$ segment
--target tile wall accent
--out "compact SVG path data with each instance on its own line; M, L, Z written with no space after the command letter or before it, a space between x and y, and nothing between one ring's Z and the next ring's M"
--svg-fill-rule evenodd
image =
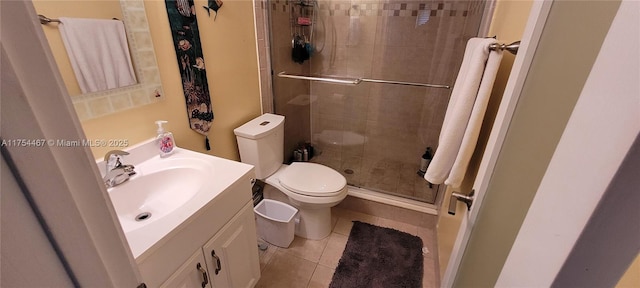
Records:
M420 11L428 11L429 16L436 17L450 16L451 17L466 17L469 15L482 13L483 3L480 1L405 1L400 2L396 1L356 1L341 3L326 3L330 1L318 1L318 6L320 11L330 11L329 16L395 16L406 17L417 16ZM293 3L298 3L301 1L289 0L281 0L271 2L271 11L286 12L290 10ZM311 2L307 0L306 3Z
M132 59L136 73L138 84L126 87L73 96L72 101L80 120L87 120L120 111L156 102L161 100L163 93L153 45L145 12L143 0L120 1L130 48L132 52Z

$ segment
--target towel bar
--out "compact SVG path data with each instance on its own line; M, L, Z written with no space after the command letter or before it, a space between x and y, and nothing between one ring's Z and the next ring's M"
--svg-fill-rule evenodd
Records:
M364 78L350 79L331 78L323 77L318 77L298 75L294 75L288 74L284 71L277 74L277 76L283 78L297 79L304 80L325 82L332 83L357 85L363 82L378 83L400 85L413 86L435 88L439 88L450 89L450 85L444 85L410 82L385 80Z
M490 50L506 50L511 53L515 55L517 54L520 45L520 41L515 41L515 42L508 44L491 44L489 47Z
M41 14L38 14L38 17L41 24L48 24L52 22L61 23L59 19L55 19L49 18Z
M41 14L38 14L38 18L40 22L40 23L44 25L49 24L53 22L57 23L61 23L62 22L58 19L53 18L49 18ZM112 20L120 20L117 18L112 18Z

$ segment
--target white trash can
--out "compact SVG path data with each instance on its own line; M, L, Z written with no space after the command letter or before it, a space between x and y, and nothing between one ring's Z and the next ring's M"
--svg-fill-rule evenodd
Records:
M280 247L287 248L294 239L295 225L295 221L294 217L298 211L297 209L285 203L269 199L263 199L258 205L254 207L254 212L258 215L257 220L257 227L260 237L269 243Z

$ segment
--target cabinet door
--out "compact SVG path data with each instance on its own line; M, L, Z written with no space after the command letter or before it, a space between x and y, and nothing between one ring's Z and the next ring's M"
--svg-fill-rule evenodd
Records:
M203 247L203 249L214 287L217 288L223 288L232 287L236 288L245 287L253 287L259 279L260 273L255 222L252 203L249 203Z
M161 288L211 288L210 278L207 269L204 256L201 250L197 250L188 260L161 285Z

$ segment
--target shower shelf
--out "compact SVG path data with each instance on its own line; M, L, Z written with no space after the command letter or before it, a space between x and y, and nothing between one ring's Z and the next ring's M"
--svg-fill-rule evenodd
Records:
M342 84L357 85L363 82L377 83L388 84L400 85L413 86L433 88L437 88L450 89L449 85L432 84L411 82L397 81L375 79L363 78L350 79L340 78L336 78L320 77L288 74L285 71L278 73L277 77L286 78L304 80L324 82Z
M291 1L290 3L294 4L292 5L297 5L307 7L314 7L315 5L315 0L310 1L306 1L302 0L304 1Z
M315 0L302 0L298 1L292 1L288 3L296 7L290 7L289 14L291 29L292 33L312 33L312 27L310 27L309 31L300 31L295 29L302 26L313 26L316 20L317 16L317 4ZM309 23L302 24L297 21L301 18L308 19Z

